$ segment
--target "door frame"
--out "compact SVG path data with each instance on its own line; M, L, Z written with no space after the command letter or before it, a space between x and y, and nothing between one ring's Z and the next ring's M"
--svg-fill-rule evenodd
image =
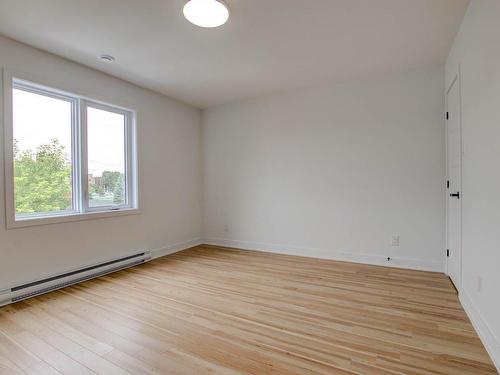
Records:
M459 238L458 240L459 244L458 249L454 250L459 252L459 262L458 281L456 287L458 292L460 293L462 281L462 240L463 226L462 215L463 183L463 152L464 154L462 127L462 97L461 74L461 69L459 65L452 76L450 84L446 87L445 100L445 108L446 114L449 110L448 103L448 95L455 84L458 85L459 115L459 122L458 126L460 147L460 158L459 162L460 168L460 180L458 183L460 193L459 206ZM450 192L446 184L445 186L445 204L446 213L445 242L446 250L445 248L445 270L447 275L449 275L449 263L446 251L448 249L449 237L449 196ZM445 116L445 140L446 178L445 185L449 179L448 170L448 121Z

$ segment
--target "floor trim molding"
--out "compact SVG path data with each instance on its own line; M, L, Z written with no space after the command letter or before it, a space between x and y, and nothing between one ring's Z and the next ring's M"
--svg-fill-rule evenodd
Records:
M492 360L498 371L500 372L500 342L484 319L472 300L468 294L462 291L459 294L460 301L465 311Z
M168 255L197 246L202 244L205 242L201 238L193 239L177 243L163 247L151 250L152 255L152 259L154 259Z
M358 254L330 250L328 249L310 248L282 245L260 243L219 238L205 238L203 244L267 252L290 255L303 256L316 258L367 264L392 267L437 272L444 272L446 263L405 258L392 258L389 262L386 256L380 255L375 255L358 253Z

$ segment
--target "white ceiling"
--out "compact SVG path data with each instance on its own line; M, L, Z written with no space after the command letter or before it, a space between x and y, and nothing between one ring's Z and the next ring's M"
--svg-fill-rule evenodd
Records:
M469 0L226 0L231 10L231 18L227 24L217 29L202 29L188 23L182 16L183 0L0 0L0 34L51 52L203 108L239 99L328 82L337 82L389 72L444 64ZM102 63L95 57L105 53L113 55L118 60L113 64Z

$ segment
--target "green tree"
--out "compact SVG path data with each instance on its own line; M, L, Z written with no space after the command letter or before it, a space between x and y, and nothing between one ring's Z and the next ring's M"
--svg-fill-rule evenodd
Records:
M89 193L92 194L104 195L105 191L104 190L104 186L102 185L98 185L94 183L89 183Z
M50 144L38 146L35 152L31 150L20 151L16 139L14 142L14 176L16 213L28 213L57 211L70 209L72 205L71 182L71 165L67 154L63 145L56 139L52 139Z
M123 175L119 172L115 171L104 171L102 174L102 185L104 186L105 190L109 192L113 192L121 182L122 176Z
M120 181L117 183L113 192L114 194L113 203L117 204L121 204L124 203L124 184L123 175L121 175Z

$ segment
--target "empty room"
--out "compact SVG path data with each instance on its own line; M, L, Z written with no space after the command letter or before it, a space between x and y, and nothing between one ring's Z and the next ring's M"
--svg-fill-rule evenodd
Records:
M0 0L0 374L335 375L499 375L500 363L500 195L495 187L500 177L500 0Z

